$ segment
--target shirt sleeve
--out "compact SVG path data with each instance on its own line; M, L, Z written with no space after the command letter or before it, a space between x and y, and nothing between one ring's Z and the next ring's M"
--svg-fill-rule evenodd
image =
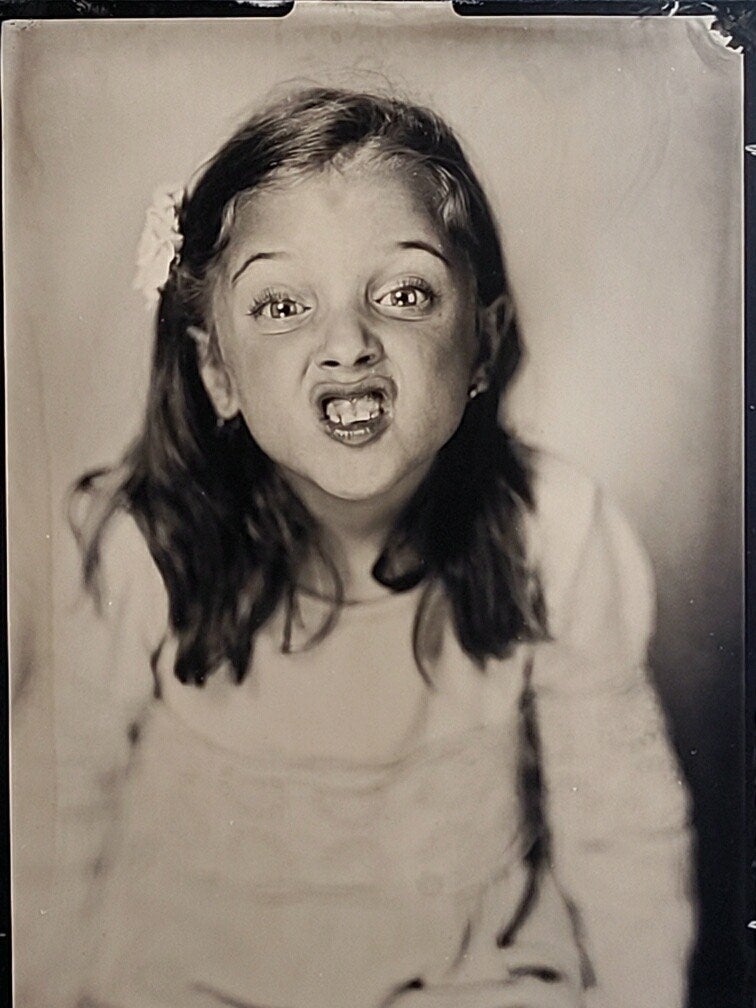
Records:
M56 851L54 897L49 903L47 948L50 981L57 989L54 1004L65 1005L64 992L85 971L90 954L92 908L101 880L107 876L107 847L114 830L122 785L127 775L131 753L155 692L150 662L167 629L167 595L143 537L130 514L115 515L104 534L99 582L100 607L74 582L60 592L53 627L53 651L56 793L55 847Z
M690 893L690 835L688 793L670 743L667 727L645 663L654 617L653 581L647 558L618 508L586 480L562 473L539 497L540 554L551 641L535 648L531 681L539 739L545 810L550 838L550 855L555 878L571 908L587 962L587 1008L681 1008L685 999L687 967L693 932L693 914Z

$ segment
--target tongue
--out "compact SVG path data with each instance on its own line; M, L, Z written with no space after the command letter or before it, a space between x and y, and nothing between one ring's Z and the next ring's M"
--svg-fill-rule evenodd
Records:
M369 393L359 397L351 399L345 398L339 398L331 400L327 403L325 411L327 418L333 423L343 426L366 422L378 416L381 411L381 402L379 396L375 394Z

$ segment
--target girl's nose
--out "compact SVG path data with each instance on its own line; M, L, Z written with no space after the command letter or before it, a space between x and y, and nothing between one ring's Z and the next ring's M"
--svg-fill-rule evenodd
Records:
M374 332L360 319L332 320L327 333L317 353L316 363L319 367L331 370L342 368L352 369L373 366L381 360L384 354L382 344Z

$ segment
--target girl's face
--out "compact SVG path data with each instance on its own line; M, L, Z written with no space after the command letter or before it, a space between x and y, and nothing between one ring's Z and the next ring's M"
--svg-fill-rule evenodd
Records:
M240 411L254 439L305 499L314 488L341 500L365 501L412 491L426 473L434 457L458 427L479 362L475 287L470 273L399 174L382 167L353 164L343 170L328 169L254 194L239 208L213 300L219 355L200 351L203 380L220 416L227 418Z

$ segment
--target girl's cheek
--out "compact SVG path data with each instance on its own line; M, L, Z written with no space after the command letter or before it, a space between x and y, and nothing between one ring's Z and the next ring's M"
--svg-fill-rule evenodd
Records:
M225 359L232 370L242 382L248 385L252 384L267 385L266 374L280 370L280 365L277 365L277 355L273 344L267 345L262 341L243 334L230 342L228 353Z
M423 358L423 365L428 376L433 378L434 382L447 385L451 388L466 383L472 370L475 357L475 348L471 341L467 341L457 335L430 341Z

